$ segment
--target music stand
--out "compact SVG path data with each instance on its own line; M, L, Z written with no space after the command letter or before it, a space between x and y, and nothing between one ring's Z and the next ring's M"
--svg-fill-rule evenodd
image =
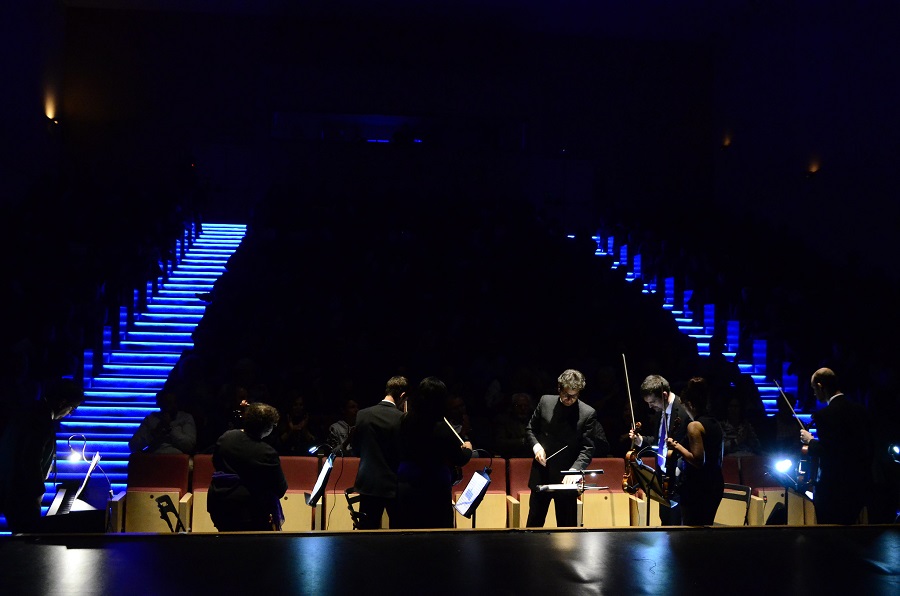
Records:
M476 519L475 514L478 506L482 501L486 493L491 481L489 468L485 468L483 471L476 471L473 476L467 484L463 492L457 500L454 506L457 512L467 518L471 518L473 528L476 527Z
M655 469L647 465L638 459L637 461L629 461L628 465L632 467L633 475L637 482L639 487L648 498L647 507L647 524L648 528L650 524L650 500L656 501L662 505L670 508L678 504L665 497L665 491L660 483L660 479Z

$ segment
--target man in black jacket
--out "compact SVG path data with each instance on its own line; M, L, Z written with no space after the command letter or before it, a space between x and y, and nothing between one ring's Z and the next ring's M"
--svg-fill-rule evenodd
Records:
M558 484L574 484L580 479L578 475L563 475L563 471L586 469L593 457L604 457L608 451L608 444L602 427L597 420L595 410L577 398L585 385L583 373L569 368L558 377L558 395L546 395L542 396L526 428L526 440L534 455L529 483L532 491L526 527L543 527L551 499L555 502L557 523L558 527L573 527L577 525L577 490L560 490L549 492L539 490L539 485Z
M801 430L801 441L809 446L810 456L818 458L819 478L813 491L817 524L853 524L857 522L871 486L870 472L873 456L873 446L869 438L871 429L865 409L861 405L851 401L840 391L836 374L830 368L821 368L814 373L811 379L811 387L818 401L827 405L813 414L818 438L814 438L808 430Z
M351 436L353 450L360 458L355 487L360 496L360 518L359 529L380 529L383 514L386 510L391 524L396 518L397 488L397 471L400 459L400 444L399 433L402 414L401 408L408 389L408 380L402 376L395 376L387 381L384 398L377 404L359 411L356 418L356 424Z

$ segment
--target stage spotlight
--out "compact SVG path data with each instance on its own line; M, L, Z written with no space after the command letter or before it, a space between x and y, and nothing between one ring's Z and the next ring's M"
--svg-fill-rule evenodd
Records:
M789 473L793 467L793 462L789 459L782 459L784 460L777 461L774 466L777 471L783 474Z

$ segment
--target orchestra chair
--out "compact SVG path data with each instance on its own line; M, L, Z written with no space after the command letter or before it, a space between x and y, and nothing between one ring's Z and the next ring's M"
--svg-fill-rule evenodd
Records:
M625 473L625 458L593 458L587 469L601 469L605 473L595 476L586 476L584 482L588 485L603 486L608 488L585 490L581 496L581 521L579 525L586 528L628 527L632 525L631 510L631 495L624 491L622 487L622 480Z
M526 528L531 491L528 485L533 458L510 458L507 462L508 475L507 516L509 528ZM552 500L544 524L545 528L556 528L555 504Z
M319 458L307 456L281 456L280 462L289 488L281 500L282 508L285 520L282 526L282 531L299 532L305 532L312 531L315 527L315 519L317 508L307 504L307 494L311 493L317 479L319 468Z
M171 533L170 528L162 518L156 499L163 496L168 496L177 510L185 529L191 526L191 517L192 495L188 492L190 459L187 454L148 454L139 453L130 455L128 467L128 479L125 499L124 532L148 532ZM171 518L172 527L176 527L177 520Z
M724 485L723 496L716 513L714 524L716 526L740 526L749 525L749 514L751 499L751 487L726 482Z
M359 458L347 456L336 457L327 483L325 492L320 502L323 511L317 518L317 530L332 531L353 531L353 522L350 512L347 508L345 493L346 489L353 487L359 467Z
M193 502L190 531L196 533L217 531L207 510L209 488L214 470L211 454L195 454L193 458L193 465L191 489L193 497Z
M453 490L454 502L461 495L467 484L474 474L489 466L491 470L490 477L491 481L481 503L477 508L472 518L468 518L455 511L456 528L483 528L502 529L508 527L507 522L508 513L507 508L507 461L501 457L480 457L471 459L462 469L462 480Z

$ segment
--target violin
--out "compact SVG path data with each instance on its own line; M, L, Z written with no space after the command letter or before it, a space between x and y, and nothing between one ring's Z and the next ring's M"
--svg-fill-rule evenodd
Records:
M622 481L622 487L623 491L629 494L635 494L638 490L639 486L634 476L634 470L638 463L638 457L639 451L636 447L635 442L635 438L632 438L632 442L631 449L625 454L625 471ZM628 400L632 419L632 428L635 435L641 427L641 422L635 422L633 404L627 370L627 365L624 354L622 354L623 364L625 375Z
M674 449L667 449L666 454L666 472L663 476L662 481L663 494L666 499L670 499L673 496L677 478L676 475L677 463ZM677 433L682 422L681 417L677 417L673 420L670 420L666 435L671 437L671 433Z

